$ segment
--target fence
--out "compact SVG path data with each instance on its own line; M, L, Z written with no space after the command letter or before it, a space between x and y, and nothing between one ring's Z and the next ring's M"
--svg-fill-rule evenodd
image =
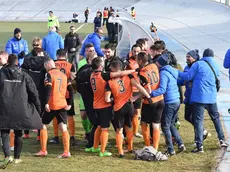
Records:
M230 0L212 0L216 2L217 2L230 6Z

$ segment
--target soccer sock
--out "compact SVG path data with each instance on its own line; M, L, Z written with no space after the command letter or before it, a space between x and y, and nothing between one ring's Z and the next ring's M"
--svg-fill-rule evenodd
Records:
M160 129L158 128L153 128L153 145L154 149L158 150L160 139Z
M10 131L10 147L14 147L14 143L15 135L13 131Z
M138 129L139 125L137 124L139 124L138 115L136 112L133 117L132 123L133 129L133 134L137 134L138 133Z
M71 134L69 135L74 137L75 135L75 122L73 116L70 117L69 115L68 120L68 125L70 133Z
M57 137L58 137L58 122L56 118L56 116L53 120L53 124L54 136Z
M88 118L84 120L82 120L82 125L86 133L89 133L91 129L90 125L91 126L89 119L88 121Z
M150 146L150 139L149 128L147 124L141 124L142 132L144 140L145 146Z
M128 144L128 151L132 151L133 149L133 131L130 129L126 129L126 132Z
M98 126L94 134L94 145L93 146L95 149L99 147L100 138L101 134L102 131L100 126Z
M100 150L103 154L105 151L105 149L108 141L108 137L109 133L108 134L108 129L103 129L101 133L101 149Z
M123 155L124 154L122 146L123 146L123 138L121 133L116 133L116 142L119 154L119 155Z
M40 137L41 151L45 152L46 150L47 152L47 146L48 134L47 129L41 129L40 132Z
M64 153L69 153L69 149L70 145L69 143L70 139L68 131L64 131L62 134L63 145L64 149Z

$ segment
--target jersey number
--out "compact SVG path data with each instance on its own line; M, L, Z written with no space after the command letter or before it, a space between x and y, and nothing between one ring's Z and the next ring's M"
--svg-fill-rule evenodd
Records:
M59 92L61 90L62 80L63 79L59 78L57 80L59 85L58 88Z
M153 85L154 83L158 83L158 78L155 72L152 72L147 74L150 80L150 85Z
M119 86L119 90L121 93L125 92L125 89L124 84L122 80L119 80L118 82Z
M91 81L91 83L93 91L96 91L96 83L95 78L92 78Z

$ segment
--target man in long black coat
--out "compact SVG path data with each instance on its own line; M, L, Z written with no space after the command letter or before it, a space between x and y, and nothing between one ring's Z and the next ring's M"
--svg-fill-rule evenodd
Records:
M17 56L10 54L8 60L8 64L3 67L0 72L0 125L1 134L3 147L3 151L5 156L5 160L0 163L0 168L6 168L7 164L11 161L10 156L9 135L10 129L13 129L15 134L15 138L14 145L15 143L14 155L15 163L20 163L21 161L20 156L22 148L22 130L33 129L38 129L42 128L42 124L40 116L41 111L41 107L37 90L35 85L31 77L20 69L18 67L18 63Z

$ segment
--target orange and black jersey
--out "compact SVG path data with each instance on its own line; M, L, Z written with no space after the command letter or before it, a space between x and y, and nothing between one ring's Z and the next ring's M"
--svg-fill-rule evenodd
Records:
M116 111L120 110L123 106L124 105L129 101L132 95L132 88L131 79L135 78L134 77L133 75L127 75L129 76L125 76L117 78L116 78L109 80L107 85L106 87L106 91L110 91L112 93L114 100L114 111Z
M158 89L160 84L159 70L157 66L154 64L148 64L140 70L138 74L139 76L141 85L147 89L150 87L151 91ZM163 100L163 95L159 95L161 96L154 97L152 98L152 102L154 103L159 101L162 100ZM149 104L147 100L144 100L143 104Z
M70 78L71 76L71 72L75 72L75 69L73 65L65 60L66 59L60 59L56 61L55 60L55 64L56 68L57 68L66 75L68 79L72 79Z
M54 68L55 69L52 69L47 73L45 78L46 94L45 104L49 104L51 110L59 110L66 107L67 106L66 97L66 92L68 88L68 90L70 95L68 104L72 101L73 97L73 89L70 82L68 82L67 77L67 76L58 69Z
M100 109L105 108L111 106L111 103L107 103L105 100L105 90L107 82L108 81L110 80L110 72L95 71L91 74L90 79L91 86L94 94L94 101L93 105L94 109Z

